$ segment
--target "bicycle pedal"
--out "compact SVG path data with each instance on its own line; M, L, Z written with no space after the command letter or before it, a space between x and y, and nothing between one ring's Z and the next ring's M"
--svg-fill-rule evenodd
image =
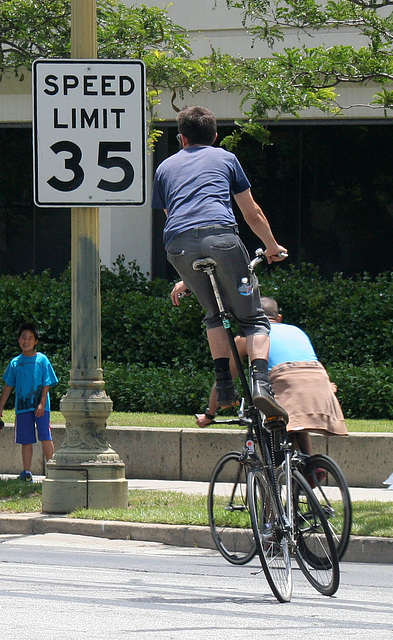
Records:
M274 416L267 417L265 417L264 425L267 429L272 430L285 429L286 425L285 421L280 417Z
M239 406L240 404L240 400L236 400L234 401L224 405L220 405L219 408L223 410L228 409Z

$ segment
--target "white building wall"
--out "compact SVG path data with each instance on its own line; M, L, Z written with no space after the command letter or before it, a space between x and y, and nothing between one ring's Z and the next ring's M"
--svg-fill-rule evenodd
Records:
M32 119L32 101L31 94L32 88L31 73L26 71L22 74L22 80L13 77L11 78L3 77L0 83L0 123L31 123Z
M143 4L150 7L154 6L161 7L168 5L168 14L175 24L179 24L187 30L195 56L209 55L211 46L224 52L245 57L270 57L272 50L265 43L259 40L254 41L242 24L242 13L240 9L233 8L227 9L226 0L198 0L197 5L194 0L172 0L171 4L158 0L144 0ZM301 42L307 46L314 47L320 45L330 46L340 44L360 46L366 42L359 37L355 38L354 33L350 28L323 30L308 36L293 28L286 28L284 41L276 42L273 51L280 52L289 47L297 47ZM123 0L125 4L136 4L131 0Z
M145 205L136 207L118 207L110 208L104 207L100 209L100 256L102 264L111 267L119 255L124 255L126 263L134 260L145 274L151 274L152 224L151 191L153 171L152 166L152 155L148 155L147 162L147 197Z
M187 28L195 56L209 55L211 46L224 52L247 57L272 55L265 44L258 41L254 42L241 24L241 11L235 9L227 10L225 0L199 0L195 6L195 0L172 0L168 12L173 21ZM148 197L146 205L138 207L103 208L100 212L100 249L102 263L110 267L119 254L124 254L127 262L135 260L144 273L151 273L152 218L150 199L152 176L152 157L148 156ZM30 123L32 118L31 89L31 75L26 71L23 80L4 78L0 84L0 122L13 123ZM195 96L185 93L184 99L176 98L176 105L180 108L186 104L201 104L213 110L218 119L229 120L240 117L239 97L233 94L219 93L208 93ZM359 105L345 112L345 118L384 117L382 109L371 110L365 107L374 91L374 86L345 85L340 91L340 104L344 106L355 104ZM302 41L311 46L353 43L360 46L362 40L354 39L354 34L346 30L326 30L306 39L302 35ZM166 120L175 120L176 114L170 102L170 95L163 93L159 116ZM291 28L286 33L285 46L300 46L299 34ZM302 118L324 118L323 114L315 109L302 113ZM164 7L170 4L161 0L144 0L145 5ZM279 43L275 51L281 51L285 44ZM130 0L124 0L130 4L135 4Z

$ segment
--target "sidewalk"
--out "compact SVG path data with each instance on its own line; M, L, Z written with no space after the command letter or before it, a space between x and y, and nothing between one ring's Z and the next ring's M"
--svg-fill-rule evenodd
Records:
M0 534L21 534L66 533L115 539L129 539L156 542L177 546L215 549L208 526L207 527L100 521L73 519L63 515L54 515L38 513L22 514L5 514L0 514ZM380 538L352 536L343 562L393 563L393 538ZM207 494L208 482L133 479L128 481L129 489L174 491ZM380 488L350 488L351 501L372 501L393 502L393 490ZM44 476L34 476L34 482L43 481ZM2 475L1 479L18 477L15 475ZM334 499L334 488L331 488L332 495Z
M128 480L129 489L135 489L144 490L142 489L176 491L190 493L200 493L207 494L209 483L205 482L200 482L160 480L132 479ZM387 502L393 502L393 491L385 488L350 488L351 501L367 501L372 500ZM326 487L327 494L334 499L334 495L337 490L333 487Z

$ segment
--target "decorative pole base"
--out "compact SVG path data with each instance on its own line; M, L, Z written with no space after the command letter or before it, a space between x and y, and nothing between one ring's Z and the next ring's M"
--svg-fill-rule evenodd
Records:
M77 388L72 386L68 393L61 399L61 410L66 419L66 435L63 443L47 466L47 476L42 485L42 511L52 513L66 513L79 508L128 508L128 483L125 477L125 466L107 440L106 423L112 409L112 402L103 389L103 382L89 379L83 384L79 379Z
M68 513L77 509L88 508L93 509L128 508L128 483L124 476L124 464L120 461L116 463L88 463L76 465L71 464L62 466L50 461L47 466L47 477L43 480L42 489L42 511L48 513Z

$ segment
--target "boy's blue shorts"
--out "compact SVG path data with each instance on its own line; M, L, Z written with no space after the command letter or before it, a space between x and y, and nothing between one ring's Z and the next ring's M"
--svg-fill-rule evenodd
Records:
M37 428L38 437L39 441L52 440L50 421L50 411L45 411L43 417L36 417L34 411L30 411L28 412L20 413L16 414L15 431L15 442L19 444L32 444L36 442L36 436L35 425Z

